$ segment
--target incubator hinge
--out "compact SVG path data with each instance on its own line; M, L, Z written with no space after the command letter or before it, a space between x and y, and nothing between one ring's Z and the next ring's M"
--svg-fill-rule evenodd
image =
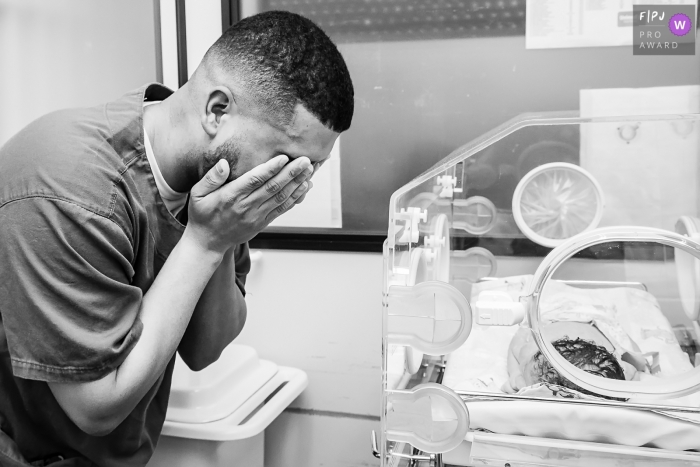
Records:
M410 207L406 209L402 208L400 212L395 214L396 220L406 221L400 238L398 240L399 243L417 243L419 238L419 233L418 223L427 221L427 210L421 210L420 208Z
M455 187L457 184L457 178L452 176L447 175L445 176L438 176L437 179L438 188L442 188L438 196L441 198L452 198L455 191Z

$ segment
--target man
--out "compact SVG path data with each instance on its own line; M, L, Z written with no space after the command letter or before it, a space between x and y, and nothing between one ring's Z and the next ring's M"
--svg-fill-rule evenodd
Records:
M292 13L270 12L245 19L232 27L212 46L188 83L174 93L159 85L149 85L100 107L56 112L29 125L0 149L0 465L146 465L163 426L176 350L190 368L197 371L212 363L241 330L245 320L244 281L250 265L246 242L277 217L304 199L314 170L326 160L339 133L349 128L353 111L353 88L345 63L328 37L310 21Z

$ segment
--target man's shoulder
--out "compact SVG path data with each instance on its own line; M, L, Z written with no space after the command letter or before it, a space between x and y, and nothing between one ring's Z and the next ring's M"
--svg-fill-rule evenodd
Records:
M63 164L72 159L80 160L88 152L92 152L101 147L106 149L103 144L111 139L108 122L105 112L105 104L97 107L64 109L49 113L31 122L10 139L0 150L0 163L9 163L16 164L24 161L28 163Z
M46 115L29 124L0 148L0 206L11 201L33 196L52 197L69 200L81 205L89 206L92 211L108 216L112 209L114 185L118 182L122 172L123 162L114 147L105 105L95 107L60 110Z

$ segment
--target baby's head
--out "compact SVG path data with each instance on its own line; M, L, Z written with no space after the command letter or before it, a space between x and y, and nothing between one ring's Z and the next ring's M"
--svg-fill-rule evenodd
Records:
M579 338L571 339L565 337L552 342L555 349L570 363L578 368L595 375L618 380L625 380L623 369L614 356L604 347ZM544 382L569 388L587 394L597 395L583 389L561 376L539 350L533 357L530 365L531 378L536 382Z

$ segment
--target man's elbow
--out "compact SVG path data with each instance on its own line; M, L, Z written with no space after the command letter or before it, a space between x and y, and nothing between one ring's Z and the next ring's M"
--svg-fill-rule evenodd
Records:
M76 423L81 430L90 436L99 437L107 436L115 430L119 426L118 422L98 420L85 420L79 424Z
M181 354L181 356L184 362L191 371L198 372L203 370L216 361L217 361L221 354L221 352L216 353L208 352L208 355L203 355L203 352L193 357L186 357Z
M193 348L192 346L182 347L179 352L180 356L189 369L196 372L203 370L218 360L225 349L242 332L246 318L246 309L237 311L239 319L229 327L225 335L212 341L210 345Z
M89 435L98 437L107 435L114 431L128 415L125 407L112 397L111 385L105 383L112 373L101 380L85 383L49 383L49 387L60 406L71 421L82 431Z
M228 346L235 336L230 339L226 339L224 343L215 346L213 345L206 348L200 348L193 352L180 352L180 355L183 361L191 371L198 372L203 370L218 360L226 347Z
M67 412L68 416L80 430L91 436L98 437L109 435L118 427L122 420L121 418L107 415L96 411L91 412L86 410L72 410Z

